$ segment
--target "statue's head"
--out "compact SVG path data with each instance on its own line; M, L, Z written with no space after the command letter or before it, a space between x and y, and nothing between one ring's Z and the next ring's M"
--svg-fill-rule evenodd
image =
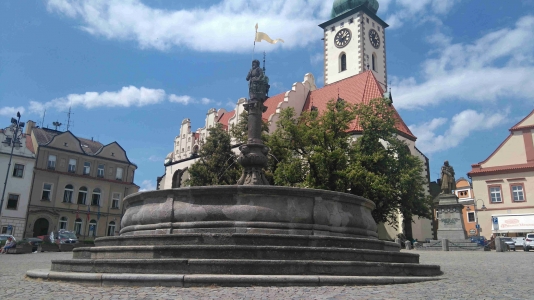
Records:
M260 65L260 64L259 60L255 59L252 61L252 67L255 68L259 67Z
M450 163L446 160L444 163L445 166L448 166L449 164Z

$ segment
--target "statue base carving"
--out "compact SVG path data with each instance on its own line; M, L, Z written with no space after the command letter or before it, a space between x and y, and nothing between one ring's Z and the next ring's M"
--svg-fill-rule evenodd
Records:
M265 145L261 144L248 144L240 146L241 154L238 158L238 163L242 165L244 169L241 177L236 184L240 185L269 185L268 181L263 170L263 168L267 166L268 161L267 156L269 149Z
M465 226L462 214L463 205L458 202L458 198L453 194L441 194L438 196L439 202L437 209L439 213L439 220L437 234L438 240L444 239L455 240L465 240L466 238Z

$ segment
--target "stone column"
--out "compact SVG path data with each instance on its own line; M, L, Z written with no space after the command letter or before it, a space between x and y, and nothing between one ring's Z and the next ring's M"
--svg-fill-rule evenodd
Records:
M449 251L449 240L447 239L442 239L442 251Z

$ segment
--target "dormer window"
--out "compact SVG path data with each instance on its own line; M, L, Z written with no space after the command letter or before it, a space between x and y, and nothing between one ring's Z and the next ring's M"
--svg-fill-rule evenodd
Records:
M68 147L68 143L66 141L64 144L65 147Z
M114 158L115 155L113 151L111 154L111 156L113 156Z

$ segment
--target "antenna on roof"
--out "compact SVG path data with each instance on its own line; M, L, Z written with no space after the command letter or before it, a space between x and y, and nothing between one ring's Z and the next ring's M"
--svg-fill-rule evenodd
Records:
M54 123L53 121L53 126L55 126L55 130L57 131L58 127L59 127L63 124L57 121L55 121Z
M46 113L46 109L45 108L42 119L41 126L42 127L44 128L44 121Z
M69 107L69 110L67 114L68 115L67 128L67 132L71 126L71 114L74 114L71 111L71 107Z

